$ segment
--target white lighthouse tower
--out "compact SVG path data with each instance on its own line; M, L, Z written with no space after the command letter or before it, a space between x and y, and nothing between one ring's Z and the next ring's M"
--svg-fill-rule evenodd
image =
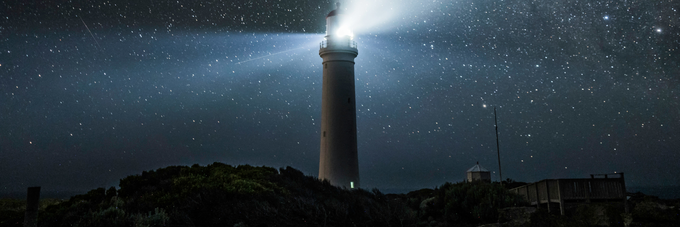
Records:
M323 80L320 153L319 174L319 179L328 180L333 185L349 188L359 188L359 182L358 159L357 150L355 85L354 71L355 59L359 53L351 31L343 22L343 13L340 8L341 4L337 3L337 8L329 13L326 18L326 34L325 39L320 46L319 54L323 61Z

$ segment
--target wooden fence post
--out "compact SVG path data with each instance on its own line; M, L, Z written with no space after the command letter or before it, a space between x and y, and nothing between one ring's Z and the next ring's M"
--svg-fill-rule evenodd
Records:
M537 209L540 209L540 203L539 190L538 183L540 182L538 182L534 183L534 184L536 199L536 203Z
M560 213L561 215L565 215L564 206L564 202L562 192L562 186L560 181L558 178L557 182L558 192L558 197L560 208Z
M590 182L591 182L590 180L586 180L584 185L584 189L585 193L586 203L590 203L591 202L590 199Z
M37 227L37 220L39 205L40 191L41 187L29 187L27 190L27 203L24 220L24 227Z
M625 181L624 174L622 171L620 174L620 179L623 192L623 196L624 204L625 213L629 213L629 208L627 200L627 193L625 185Z
M545 182L545 186L547 201L547 205L548 213L552 212L551 211L550 204L550 198L549 185L549 181L551 180L546 180Z

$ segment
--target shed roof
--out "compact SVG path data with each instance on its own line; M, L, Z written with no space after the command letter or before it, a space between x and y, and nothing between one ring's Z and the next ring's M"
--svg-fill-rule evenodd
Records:
M490 171L486 169L480 165L479 165L478 161L477 164L466 171L469 172L490 172Z

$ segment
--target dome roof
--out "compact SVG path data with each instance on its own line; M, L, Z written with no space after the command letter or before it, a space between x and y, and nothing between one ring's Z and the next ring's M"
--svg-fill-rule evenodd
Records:
M340 10L340 3L338 3L340 2L336 3L336 9L330 12L327 16L327 18L333 16L337 15L341 13Z
M340 13L336 11L339 11L337 9L332 11L326 16L329 17L334 16Z
M471 168L466 171L469 172L490 172L490 171L486 169L480 165L479 165L478 161L477 164Z

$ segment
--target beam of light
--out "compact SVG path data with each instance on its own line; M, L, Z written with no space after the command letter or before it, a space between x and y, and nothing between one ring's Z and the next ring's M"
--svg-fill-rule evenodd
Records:
M318 50L319 40L323 38L323 34L253 34L252 36L238 37L231 36L223 40L231 40L231 43L238 47L240 46L243 48L234 49L232 48L224 50L227 56L239 56L234 60L229 62L223 67L246 67L246 63L257 62L258 66L255 70L263 70L265 65L278 66L285 61L293 59L292 56L302 54L306 58L310 57L314 58L318 58ZM246 44L254 40L248 37L264 37L264 39L260 38L255 38L260 45L253 46L245 45L239 45L239 43ZM244 56L250 57L244 60ZM253 67L248 69L252 71ZM257 61L262 59L262 62ZM290 66L290 63L285 64Z
M419 18L424 18L420 15L427 13L437 8L430 3L424 3L420 1L396 0L375 0L371 1L351 0L341 1L341 8L345 16L342 23L352 29L355 34L374 34L389 31L409 21L414 17Z
M269 53L269 54L254 58L234 63L240 65L240 64L256 60L268 57L279 55L285 53L286 53L300 49L307 48L309 47L307 46L303 46L301 47L295 48L287 50L274 53Z
M323 39L324 34L277 34L266 33L262 34L234 35L216 35L208 43L216 43L211 45L216 47L218 51L210 51L214 54L203 59L200 64L211 64L213 78L220 80L238 81L247 80L257 81L265 78L270 74L274 76L281 76L283 72L298 71L292 75L300 76L321 69L321 60L318 54L319 40Z
M79 17L79 18L81 21L85 26L88 31L91 35L97 45L99 50L103 50L102 49L97 40L86 24L82 18L83 17Z

